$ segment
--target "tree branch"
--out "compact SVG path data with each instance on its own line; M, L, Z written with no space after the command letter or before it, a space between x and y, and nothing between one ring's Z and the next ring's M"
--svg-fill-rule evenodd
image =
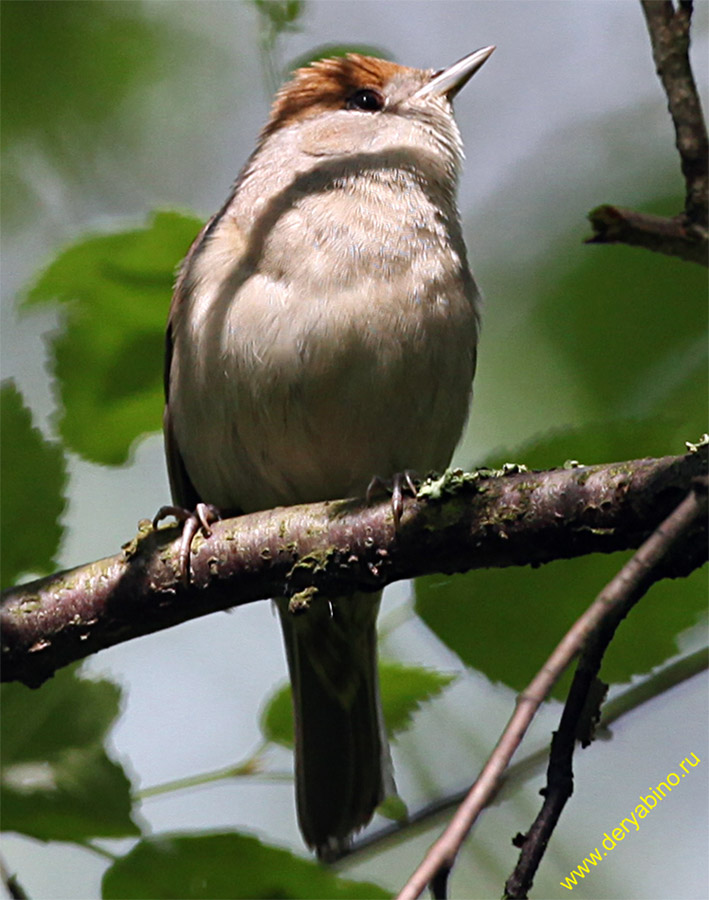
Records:
M631 246L635 246L703 265L707 265L707 235L697 226L687 223L684 213L674 217L663 217L606 204L593 209L587 216L596 234L584 241L588 244L598 244L621 243Z
M624 604L636 601L659 576L662 561L676 545L690 533L696 522L706 520L706 483L699 492L692 490L648 539L564 636L542 668L518 699L516 707L504 731L477 779L441 837L432 845L422 862L399 894L397 900L416 900L429 884L435 897L444 897L446 881L462 844L479 814L496 791L501 778L539 707L567 666L585 645L593 645L594 665L599 648L603 647L608 620L617 618ZM575 683L574 702L566 707L575 710L584 690L579 685L587 680L585 671L583 677ZM545 847L543 824L540 828L540 845ZM567 714L568 723L572 723L575 711ZM568 782L565 786L566 797L571 794ZM505 896L527 896L520 892ZM559 777L569 780L564 771ZM614 626L608 636L608 642L614 631Z
M693 3L681 1L675 11L671 2L659 2L655 0L641 0L651 41L654 63L668 100L668 107L675 128L677 148L686 185L685 213L689 221L701 226L706 230L708 224L709 182L707 167L708 139L699 96L696 87L689 58L690 28Z
M600 206L588 214L595 233L586 243L626 243L707 265L709 188L707 132L689 58L690 26L692 10L692 2L680 2L676 10L670 0L641 0L651 42L654 62L668 100L668 108L673 121L685 185L685 207L682 213L672 218L653 216L609 205Z
M601 593L596 603L603 608L603 617L585 643L563 710L558 731L553 735L543 804L528 833L515 844L521 847L520 857L514 871L506 883L504 898L526 898L532 886L534 876L565 805L573 792L573 776L572 761L577 739L585 746L589 744L607 687L599 682L597 677L606 651L620 623L658 578L659 565L670 548L679 541L699 516L706 516L707 487L705 482L688 495L677 508L656 530Z
M112 645L219 610L275 596L293 596L307 588L327 597L379 589L392 582L435 572L453 573L475 569L540 563L597 552L609 552L637 547L689 490L692 479L707 472L707 445L700 445L684 456L535 472L520 471L518 466L500 473L483 470L468 475L457 471L423 484L416 498L406 497L399 529L394 528L390 502L367 507L362 501L335 501L266 511L215 523L210 539L195 538L189 586L182 583L179 561L179 528L152 530L147 522L119 555L8 590L2 598L2 679L38 686L60 667ZM684 576L706 561L706 523L700 523L662 573L667 576Z
M601 721L597 730L607 732L612 724L671 689L709 669L709 649L702 648L651 674L648 678L620 693L603 706ZM336 856L336 861L364 856L394 841L399 841L403 833L419 833L434 820L441 819L447 812L460 806L470 790L470 784L463 789L455 791L435 799L410 812L405 821L390 822L368 832ZM548 763L548 748L544 747L532 752L524 758L506 769L505 776L495 797L498 802L518 789L520 785L540 776Z

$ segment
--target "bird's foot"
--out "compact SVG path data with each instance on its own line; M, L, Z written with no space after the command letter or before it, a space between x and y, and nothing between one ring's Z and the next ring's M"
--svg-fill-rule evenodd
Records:
M411 470L404 470L403 472L395 473L389 481L375 475L370 482L366 492L366 500L369 505L377 493L385 491L391 493L391 502L395 528L398 528L403 510L403 495L405 490L416 496L417 491L414 481L416 473Z
M183 528L178 557L181 580L186 587L189 583L190 557L193 540L200 530L206 539L211 536L211 524L220 519L220 511L211 504L199 502L193 512L182 507L171 505L162 506L158 511L152 522L153 528L157 528L158 522L172 515L179 522L183 523Z

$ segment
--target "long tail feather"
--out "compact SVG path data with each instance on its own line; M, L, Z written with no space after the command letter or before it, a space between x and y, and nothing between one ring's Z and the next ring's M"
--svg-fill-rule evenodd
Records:
M289 612L287 600L278 601L292 684L296 742L295 753L296 793L299 824L305 840L322 859L328 859L347 845L352 834L369 822L377 805L394 789L388 744L383 726L377 673L376 620L380 599L380 594L359 594L332 601L316 599L304 613L295 615Z

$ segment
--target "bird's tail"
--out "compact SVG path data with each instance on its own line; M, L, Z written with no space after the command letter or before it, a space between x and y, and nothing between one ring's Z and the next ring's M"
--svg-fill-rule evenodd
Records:
M377 805L394 790L391 761L381 709L377 670L376 621L381 594L356 594L332 600L316 597L302 613L289 612L287 599L278 601L291 679L295 727L295 767L298 820L304 839L324 861L335 856L349 844L350 836L369 822Z

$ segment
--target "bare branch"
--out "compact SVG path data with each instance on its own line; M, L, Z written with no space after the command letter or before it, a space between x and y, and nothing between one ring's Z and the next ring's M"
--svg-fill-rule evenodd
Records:
M648 678L620 693L604 704L598 731L609 729L612 724L671 689L706 671L709 667L709 649L702 648L651 674ZM418 833L433 820L441 819L447 811L457 808L464 800L470 789L469 785L464 789L455 791L435 799L408 813L405 821L388 823L370 831L336 856L336 860L363 856L394 841L399 841L403 833ZM518 786L540 776L548 763L548 748L544 747L532 752L506 769L504 779L494 798L498 801L518 790Z
M655 0L641 0L651 41L654 63L668 100L668 107L675 129L677 147L686 184L685 214L689 221L706 229L708 225L709 177L707 168L708 140L702 109L689 58L690 26L693 3L680 2L676 10L671 2L659 2Z
M658 528L602 592L594 605L607 606L603 617L586 642L574 676L562 714L558 731L553 736L542 807L529 831L517 845L522 847L517 866L505 885L505 898L526 898L531 889L534 876L565 805L573 791L572 760L578 737L584 747L591 741L590 736L580 737L582 719L588 716L590 703L599 711L602 694L595 703L592 698L604 654L622 620L658 578L659 564L671 547L681 540L698 516L706 516L706 482L696 488Z
M441 837L433 844L419 867L398 896L398 900L414 900L443 872L447 874L451 869L462 844L479 814L496 791L505 770L538 709L572 659L579 654L587 642L596 642L599 627L604 629L609 618L616 617L623 604L636 601L659 576L661 561L684 539L698 521L706 517L706 486L699 495L693 490L646 541L567 633L525 691L519 696L515 710L496 746L473 786Z
M406 497L399 529L395 530L389 501L368 507L361 501L338 501L272 510L215 523L210 539L195 539L191 585L183 585L179 560L179 529L165 528L153 533L148 524L120 555L7 590L1 606L3 679L38 686L58 668L104 648L208 613L275 596L291 596L312 586L325 597L379 589L394 581L432 573L542 563L556 559L637 547L688 491L692 479L707 470L707 447L703 445L688 455L540 472L453 473L423 485L416 498ZM706 526L701 524L665 574L675 576L687 574L706 560Z
M672 218L664 217L638 212L634 210L608 205L603 205L592 210L587 216L595 232L593 237L587 239L584 243L622 243L627 245L640 247L691 262L707 265L707 244L706 233L687 223L686 218L683 214Z
M595 234L585 243L622 243L645 248L705 265L709 263L708 252L707 213L709 202L708 147L706 127L689 57L690 29L692 2L680 2L676 10L671 0L641 0L650 37L655 65L667 97L669 111L673 121L685 185L685 209L675 217L667 218L649 215L610 205L599 206L588 214Z

